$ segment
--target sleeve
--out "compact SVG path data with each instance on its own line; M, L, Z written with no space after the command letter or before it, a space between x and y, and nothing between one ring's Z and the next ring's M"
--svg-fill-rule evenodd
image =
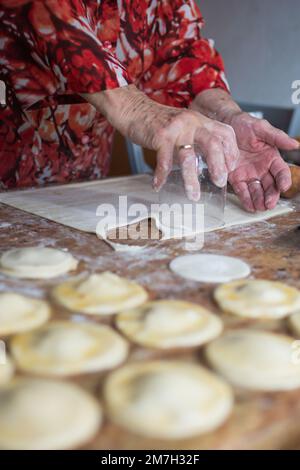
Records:
M147 95L163 104L179 107L188 107L197 94L207 89L221 88L229 92L229 87L225 76L223 60L214 47L213 40L201 38L201 30L204 24L204 20L194 0L158 0L156 23L152 40L152 45L154 52L154 60L150 68L145 73L140 85Z
M97 1L92 7L90 2L83 2L79 0L48 0L42 1L14 0L14 8L8 6L3 8L1 12L5 19L5 32L1 33L5 36L5 49L0 52L8 66L10 85L14 90L20 103L27 107L48 96L59 95L75 95L81 93L91 93L123 86L131 83L128 72L108 47L101 42L97 34L97 23L93 14L97 8Z

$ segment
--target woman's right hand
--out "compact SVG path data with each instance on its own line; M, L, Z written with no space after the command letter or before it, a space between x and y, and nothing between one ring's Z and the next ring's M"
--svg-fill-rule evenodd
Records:
M196 168L196 161L193 149L179 149L183 146L196 144L205 160L212 180L217 186L222 187L227 184L228 173L234 170L239 156L239 152L234 131L230 126L208 118L196 111L171 107L160 104L150 99L133 85L93 94L82 95L91 103L107 118L109 122L125 136L129 138L135 143L147 148L155 150L157 154L157 162L153 182L154 187L157 191L163 186L172 167L175 153L180 163L186 192L189 199L197 201L200 196L200 190Z

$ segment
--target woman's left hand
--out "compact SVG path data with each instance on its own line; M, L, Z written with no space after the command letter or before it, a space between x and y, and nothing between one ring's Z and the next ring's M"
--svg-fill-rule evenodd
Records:
M282 158L278 149L289 150L293 150L299 148L299 143L280 130L275 128L267 120L254 118L247 113L239 112L232 117L230 123L235 132L240 153L240 157L236 167L229 175L229 181L233 189L240 199L245 209L251 212L275 208L281 193L285 191L291 186L291 176L289 168Z

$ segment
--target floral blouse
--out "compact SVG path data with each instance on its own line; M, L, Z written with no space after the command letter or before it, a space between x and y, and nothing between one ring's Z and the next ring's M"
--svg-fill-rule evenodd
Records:
M6 105L0 107L0 188L21 187L104 177L108 174L113 134L113 129L103 116L81 98L78 93L92 93L133 83L150 97L161 103L178 107L187 107L198 93L208 88L227 88L222 59L213 46L213 42L201 37L203 19L194 0L0 0L0 79L6 84Z

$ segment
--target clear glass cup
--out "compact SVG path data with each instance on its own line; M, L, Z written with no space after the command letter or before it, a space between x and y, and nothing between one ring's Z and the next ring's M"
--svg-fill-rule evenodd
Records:
M159 194L159 204L166 208L166 203L170 208L175 204L188 209L184 211L190 215L186 217L187 223L183 222L182 216L169 218L169 221L161 220L161 226L167 225L175 230L185 224L188 235L193 233L202 231L205 232L220 228L224 225L224 212L226 200L226 186L222 188L215 185L211 180L207 165L199 150L196 145L193 148L196 159L196 169L200 186L200 199L197 201L192 201L187 197L184 186L181 169L178 165L175 165L169 175L165 184ZM191 223L193 226L190 231Z

